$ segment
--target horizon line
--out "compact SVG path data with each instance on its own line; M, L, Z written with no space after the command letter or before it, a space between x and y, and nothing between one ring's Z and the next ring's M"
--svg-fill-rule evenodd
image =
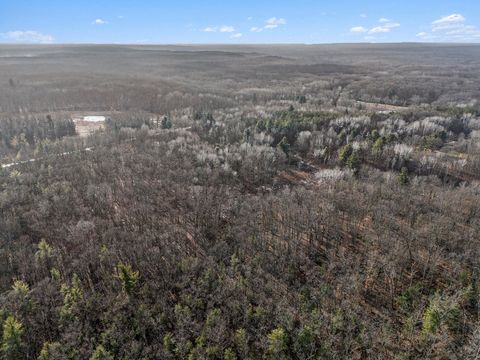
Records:
M329 45L391 45L400 44L431 45L480 45L480 42L432 42L410 41L399 41L397 42L349 42L313 43L291 42L254 43L157 43L135 42L131 43L127 42L123 43L107 43L87 42L43 43L19 42L15 43L7 42L0 42L0 46L50 46L92 45L103 46L185 46L271 46L294 45L310 46Z

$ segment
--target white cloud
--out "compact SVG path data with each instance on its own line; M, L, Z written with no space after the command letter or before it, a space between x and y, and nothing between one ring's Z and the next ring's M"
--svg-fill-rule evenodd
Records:
M265 29L274 29L282 25L284 25L287 23L285 19L284 18L280 18L272 17L266 21Z
M40 33L40 32L28 30L29 31L11 31L1 34L3 38L8 40L12 42L23 43L33 43L46 44L50 44L54 42L54 37L50 35Z
M246 19L249 21L253 20L253 17L251 16Z
M387 33L391 32L394 28L400 27L400 24L386 18L379 18L377 26L368 29L363 26L356 26L351 28L350 31L351 33L358 34L366 33L373 34ZM366 39L369 40L371 39Z
M359 15L361 16L359 17L366 18L367 18L367 14L363 13Z
M469 25L463 25L456 28L454 28L446 32L447 35L463 34L468 35L475 35L479 33L479 30L475 27L477 26Z
M416 37L420 39L422 41L433 41L439 39L439 37L438 36L424 31L425 32L420 32L416 34Z
M98 18L99 19L95 19L92 23L92 24L97 25L103 25L108 24L108 22L102 19Z
M446 31L463 27L466 20L464 16L460 14L450 14L452 15L445 16L439 19L432 22L432 31L437 32L439 32Z
M447 24L463 22L466 20L464 16L460 14L450 14L452 15L445 16L437 20L432 23L434 25L440 24L444 24L449 23Z
M465 24L467 19L461 14L455 13L450 15L441 17L442 18L436 20L431 23L431 33L426 33L420 36L416 35L424 40L432 40L437 39L441 41L454 42L480 42L480 30L477 26Z
M357 27L352 27L350 30L350 32L355 33L364 33L368 31L369 30L362 26L355 26Z
M219 31L223 33L230 33L235 32L235 28L232 26L225 26L225 25L220 27Z
M381 25L373 28L369 31L370 34L381 33L388 33L393 29L401 26L400 25L399 23L391 22L390 20L382 18L378 21L381 22ZM382 21L382 20L386 20L387 21Z
M205 28L199 31L211 33L217 32L226 33L230 33L235 32L235 28L232 26L231 26L224 25L219 27L217 26L209 26Z
M379 27L372 28L369 32L370 34L381 33L387 33L391 31L391 29L386 27L379 26Z
M241 33L238 33L231 35L231 38L235 39L238 38L240 38L244 35Z
M217 32L218 28L216 27L208 26L210 27L207 27L201 30L201 31L206 32Z
M251 27L250 30L252 32L262 32L263 30L263 28L255 27Z

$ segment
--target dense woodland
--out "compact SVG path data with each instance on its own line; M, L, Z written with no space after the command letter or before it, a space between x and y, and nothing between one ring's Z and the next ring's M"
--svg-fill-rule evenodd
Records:
M359 46L183 47L38 47L0 46L0 154L0 260L0 353L2 359L225 359L480 359L480 102L480 46L363 45ZM77 137L72 115L85 111L107 115L106 128L87 137Z

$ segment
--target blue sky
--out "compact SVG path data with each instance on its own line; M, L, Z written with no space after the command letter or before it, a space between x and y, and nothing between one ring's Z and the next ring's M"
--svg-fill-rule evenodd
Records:
M373 0L298 0L294 1L280 0L273 1L253 0L174 0L168 1L156 0L0 0L0 43L154 43L161 44L184 43L332 43L379 42L480 42L480 0L409 0L395 1Z

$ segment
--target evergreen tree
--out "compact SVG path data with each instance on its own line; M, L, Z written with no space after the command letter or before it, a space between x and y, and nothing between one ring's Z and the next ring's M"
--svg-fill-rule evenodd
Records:
M244 130L243 137L243 141L246 143L251 144L252 142L252 133L249 127Z
M111 360L115 359L113 357L102 345L98 345L90 358L90 360Z
M348 158L346 162L347 167L351 170L356 174L357 174L360 168L361 163L357 153L353 152Z
M164 116L161 122L161 128L164 129L171 129L172 127L172 123L169 117L165 116Z
M406 167L402 167L402 168L399 175L398 176L398 181L400 184L401 185L406 185L408 184L410 180L409 181L408 171Z
M284 358L287 347L287 334L283 328L275 328L268 336L268 350L274 359Z
M339 150L339 158L342 163L345 164L350 156L351 156L353 152L353 147L350 145L352 144L348 144L344 146Z
M17 321L13 315L9 315L4 322L3 326L2 345L1 349L2 353L2 359L18 360L23 359L22 354L22 344L21 337L23 333L23 328L21 323Z
M122 285L122 289L124 290L127 295L131 295L135 287L139 277L139 272L132 269L131 265L123 263L124 262L119 262L117 266L117 276L120 281Z
M382 137L378 137L375 141L372 147L373 152L378 154L382 152L385 142L384 138Z

